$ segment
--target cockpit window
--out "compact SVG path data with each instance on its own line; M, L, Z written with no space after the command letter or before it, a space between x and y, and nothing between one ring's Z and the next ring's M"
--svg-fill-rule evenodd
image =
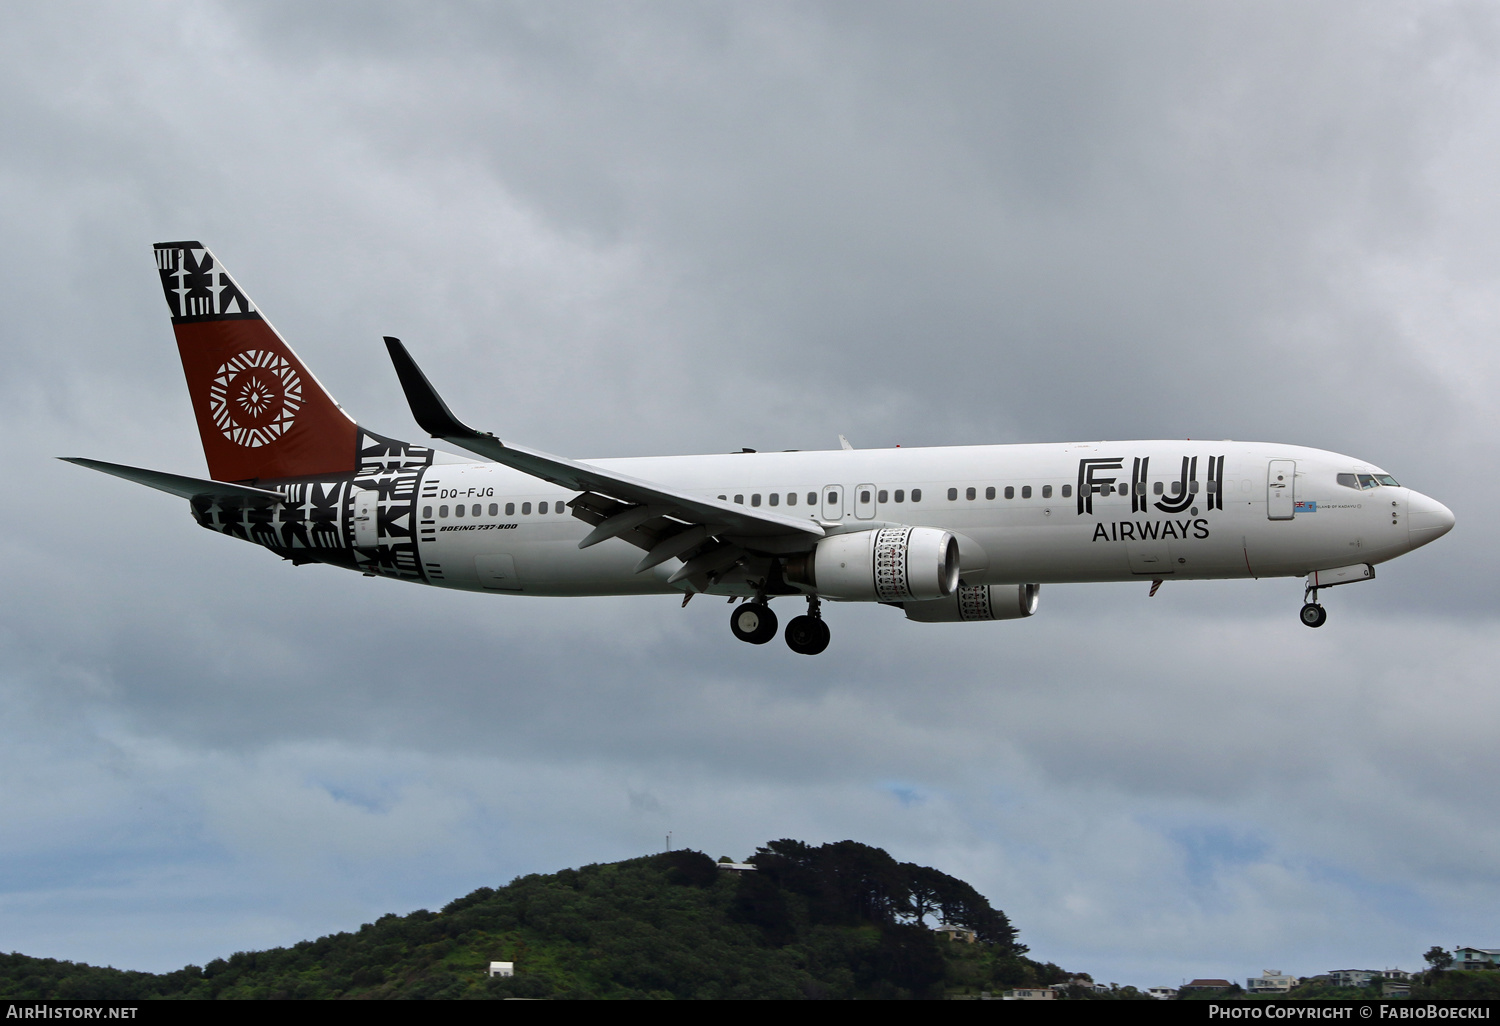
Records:
M1379 486L1373 475L1361 474L1358 478L1361 489L1371 489Z
M1381 485L1395 487L1399 487L1398 483L1394 478L1389 475L1383 474L1374 475L1376 479Z
M1359 489L1360 485L1357 476L1352 473L1341 473L1337 475L1337 483L1342 486L1354 489Z

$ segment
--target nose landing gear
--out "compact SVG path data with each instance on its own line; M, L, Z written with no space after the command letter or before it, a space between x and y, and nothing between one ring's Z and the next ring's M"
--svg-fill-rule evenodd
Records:
M1300 618L1302 623L1307 626L1313 628L1321 627L1327 620L1327 611L1316 601L1318 588L1310 584L1305 590L1304 596L1305 602L1300 611Z
M820 654L828 647L831 637L830 630L821 617L820 608L820 600L815 596L808 596L809 609L808 614L795 617L788 623L784 636L787 645L794 653L810 655Z

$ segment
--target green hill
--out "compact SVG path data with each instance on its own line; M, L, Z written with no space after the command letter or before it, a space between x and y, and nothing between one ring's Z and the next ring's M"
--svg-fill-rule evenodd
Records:
M1027 958L1007 917L964 882L926 867L897 862L884 851L848 840L816 847L785 839L757 850L754 873L725 872L703 853L682 851L516 879L502 889L481 888L435 912L387 915L361 929L267 951L243 952L164 975L130 972L18 955L0 956L0 999L293 998L863 998L952 996L1062 981L1068 973ZM949 942L931 930L937 919L975 931L977 943ZM488 978L489 961L515 962L514 978Z

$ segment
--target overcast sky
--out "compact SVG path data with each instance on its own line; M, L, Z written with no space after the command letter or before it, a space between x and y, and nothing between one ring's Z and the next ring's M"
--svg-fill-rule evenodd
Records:
M0 950L156 971L333 932L534 873L681 846L742 858L770 838L858 839L969 880L1012 917L1035 956L1124 984L1420 964L1429 945L1494 945L1500 871L1495 475L1500 379L1500 15L1491 3L755 3L8 5L0 15L0 414L10 486L0 510ZM1036 618L1001 624L917 625L882 607L832 606L833 646L817 660L734 641L722 601L524 599L451 593L304 565L197 528L181 501L51 459L73 454L201 476L206 471L149 246L178 238L206 242L346 408L380 432L419 440L379 336L401 336L462 418L514 441L577 457L836 447L839 432L861 447L1167 437L1264 438L1356 454L1453 508L1459 526L1438 543L1379 568L1377 582L1327 593L1328 626L1299 625L1300 581L1106 585L1046 587Z

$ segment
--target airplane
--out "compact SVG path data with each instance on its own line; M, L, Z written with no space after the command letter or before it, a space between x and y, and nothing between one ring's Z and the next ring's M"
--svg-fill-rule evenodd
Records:
M565 596L659 594L728 597L734 637L763 645L779 631L772 599L805 600L807 611L787 622L784 640L797 654L821 654L830 643L823 602L881 602L922 623L1012 620L1035 614L1042 584L1150 580L1152 596L1165 580L1305 577L1301 622L1312 628L1325 624L1320 590L1374 579L1376 565L1427 544L1453 528L1454 513L1370 463L1337 453L1278 443L1186 440L1110 441L856 450L841 436L838 450L575 460L531 449L469 427L453 414L399 339L384 339L415 421L430 435L481 460L391 438L360 425L334 400L210 251L196 240L155 244L154 251L211 477L197 478L78 458L67 461L186 498L200 526L264 546L295 564L326 563L374 576L495 594Z

